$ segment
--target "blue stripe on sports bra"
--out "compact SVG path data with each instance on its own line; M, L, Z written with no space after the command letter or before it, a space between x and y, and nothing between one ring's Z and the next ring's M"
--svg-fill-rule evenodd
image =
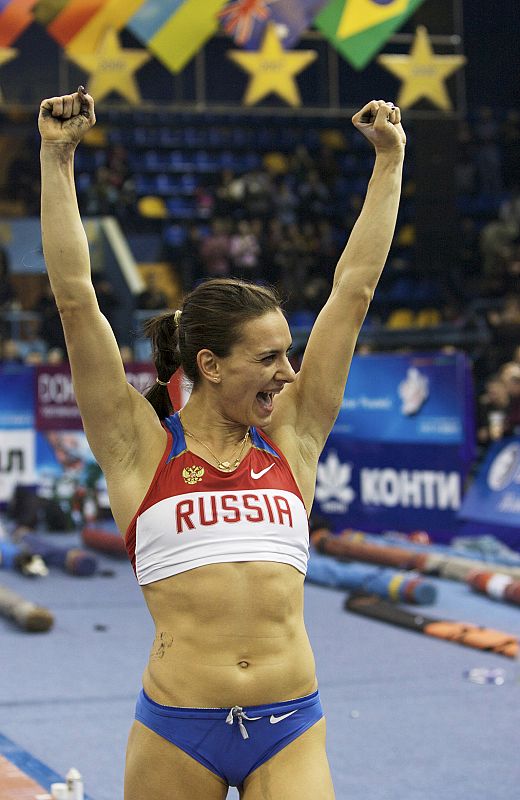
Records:
M174 458L187 449L187 446L182 427L178 413L176 413L164 419L164 424L168 431L169 430L172 435L172 446L167 459L166 463L168 463Z
M164 426L172 433L172 446L167 459L167 463L187 449L187 446L178 412L164 419ZM251 427L250 432L252 444L256 448L267 452L277 458L279 458L279 454L266 442L255 427Z
M261 435L256 428L252 427L250 431L251 439L253 446L257 448L257 449L261 449L269 453L279 459L279 454L263 439Z

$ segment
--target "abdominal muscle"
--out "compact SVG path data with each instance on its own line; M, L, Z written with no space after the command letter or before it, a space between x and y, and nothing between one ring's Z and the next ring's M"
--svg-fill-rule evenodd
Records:
M314 659L303 621L303 575L292 566L274 562L239 562L203 566L142 587L143 592L156 627L156 633L143 679L144 689L153 700L164 705L214 708L259 705L293 699L312 693L317 688Z

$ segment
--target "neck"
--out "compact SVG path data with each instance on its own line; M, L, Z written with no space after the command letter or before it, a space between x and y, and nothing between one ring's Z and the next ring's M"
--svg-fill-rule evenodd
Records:
M208 444L217 452L236 445L244 436L249 427L248 425L228 418L216 410L214 399L206 403L203 398L199 398L192 393L190 399L179 414L183 427Z

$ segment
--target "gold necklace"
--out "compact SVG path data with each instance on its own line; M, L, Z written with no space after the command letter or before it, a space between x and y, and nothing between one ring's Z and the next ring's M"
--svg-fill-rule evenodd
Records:
M187 429L181 419L180 421L184 431L184 434L190 437L207 449L217 463L217 468L221 471L230 472L236 469L239 464L250 435L250 428L248 427L244 436L235 449L230 459L230 460L221 461L206 444ZM233 462L233 457L238 449L239 451L235 460Z

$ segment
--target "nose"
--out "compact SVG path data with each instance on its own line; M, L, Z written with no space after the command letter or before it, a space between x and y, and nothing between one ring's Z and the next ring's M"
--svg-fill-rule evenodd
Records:
M282 381L285 383L290 383L294 381L296 376L294 371L287 356L284 356L282 364L275 375L275 379Z

